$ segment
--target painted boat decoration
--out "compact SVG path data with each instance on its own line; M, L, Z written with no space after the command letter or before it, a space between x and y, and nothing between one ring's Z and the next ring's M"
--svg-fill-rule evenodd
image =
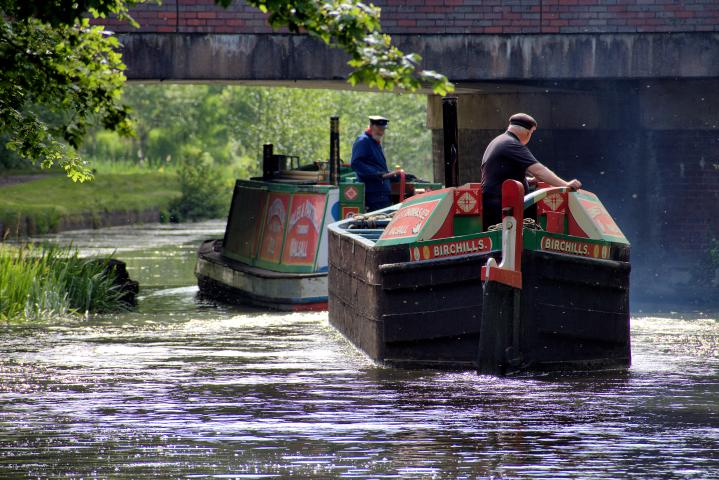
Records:
M263 153L263 177L236 181L223 240L206 240L199 248L195 271L201 295L232 303L243 303L282 310L327 310L328 234L327 225L340 219L364 213L364 184L358 181L349 166L341 164L339 158L339 125L337 117L332 117L331 124L329 170L325 162L300 166L297 157L274 154L272 145L265 145ZM392 189L398 200L421 191L440 188L439 184L412 181L403 173Z
M428 192L381 211L373 225L357 219L348 219L329 225L329 322L355 345L375 361L388 366L476 369L481 373L503 374L527 370L580 370L629 368L631 361L629 330L629 243L597 196L585 190L571 192L564 188L542 188L524 197L523 185L510 180L503 185L503 221L500 229L482 224L482 185L470 184ZM524 221L525 209L536 205L536 218Z

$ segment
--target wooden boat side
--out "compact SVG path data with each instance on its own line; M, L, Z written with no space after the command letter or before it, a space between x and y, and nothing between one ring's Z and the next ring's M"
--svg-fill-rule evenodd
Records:
M469 255L410 263L407 247L372 248L372 244L336 228L330 229L329 322L376 362L389 366L463 369L476 367L483 298L481 268L494 253ZM630 365L628 288L629 263L621 261L588 259L570 255L537 251L524 251L523 258L526 273L522 299L518 350L524 356L517 368L534 370L624 368Z

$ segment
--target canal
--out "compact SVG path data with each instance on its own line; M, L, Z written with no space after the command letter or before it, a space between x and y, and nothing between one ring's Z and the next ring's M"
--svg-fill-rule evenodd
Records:
M218 305L198 299L193 274L194 252L201 239L222 234L224 223L210 222L186 225L123 227L50 236L53 242L76 245L84 254L112 253L127 262L131 276L142 284L138 310L128 313L0 326L0 478L116 478L315 478L700 479L719 478L719 312L665 312L637 307L632 317L633 366L628 372L596 375L538 375L509 378L482 377L470 372L404 371L377 367L329 326L326 313L282 313Z

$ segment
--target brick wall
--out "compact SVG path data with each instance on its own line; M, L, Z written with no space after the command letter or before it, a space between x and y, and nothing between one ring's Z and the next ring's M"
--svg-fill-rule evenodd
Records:
M651 32L684 32L719 31L719 1L714 0L429 0L376 0L372 3L382 8L382 23L385 32L392 34L513 34ZM266 15L242 2L237 0L227 9L215 6L214 0L164 0L162 5L144 5L133 10L132 15L141 25L139 31L147 32L216 33L269 33L273 31L266 25ZM107 19L100 22L118 32L136 31L123 22Z

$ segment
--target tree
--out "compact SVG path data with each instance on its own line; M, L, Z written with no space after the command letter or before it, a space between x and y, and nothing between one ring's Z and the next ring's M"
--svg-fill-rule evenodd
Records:
M415 91L424 84L430 84L435 92L442 95L453 90L453 86L445 76L433 71L420 71L416 68L422 57L414 53L406 55L391 44L391 37L381 33L380 16L380 8L357 0L244 0L269 15L268 22L274 28L286 27L292 32L306 32L332 46L341 48L351 56L349 63L354 69L347 80L352 84L363 83L381 90L393 90L396 86L409 91ZM214 0L218 5L228 6L234 0Z
M125 134L133 134L128 109L121 102L121 92L125 79L117 39L96 26L91 26L86 16L101 17L115 15L133 22L127 10L143 0L53 0L30 2L19 0L0 0L0 60L4 68L0 71L0 134L9 136L7 146L21 156L45 167L60 164L74 181L84 181L91 178L89 166L80 160L76 152L92 123L99 122L107 129ZM378 8L355 0L246 0L252 5L269 14L268 21L273 28L285 27L294 32L303 31L347 52L354 70L348 79L352 84L363 83L381 90L403 89L413 91L425 84L430 84L436 93L444 94L454 88L447 78L435 72L418 70L419 55L404 54L391 44L390 37L381 33ZM233 0L214 0L219 5L228 6Z
M47 168L58 162L75 182L91 178L88 166L79 159L74 149L80 145L89 125L98 121L106 128L124 133L131 133L128 111L120 103L121 90L125 79L117 39L103 32L102 27L92 27L84 14L89 11L96 16L111 14L126 16L128 6L137 2L114 0L92 0L73 3L61 0L32 2L0 0L0 61L4 67L0 71L0 133L8 136L7 147L22 156Z

